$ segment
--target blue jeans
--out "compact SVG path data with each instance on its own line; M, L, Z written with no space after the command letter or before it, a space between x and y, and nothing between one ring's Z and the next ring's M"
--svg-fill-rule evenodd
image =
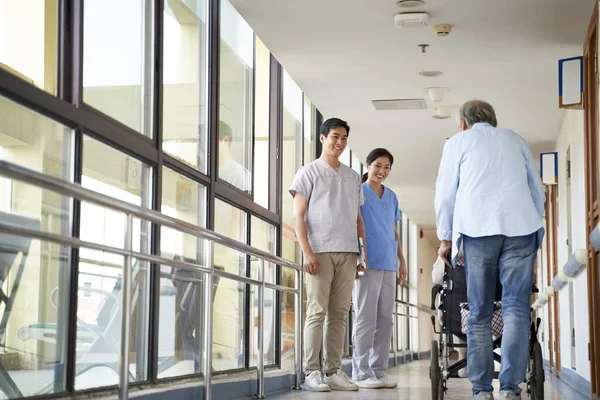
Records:
M526 369L528 360L530 319L530 302L535 259L540 245L537 233L531 235L516 237L507 237L502 235L474 238L463 236L465 266L467 274L467 295L470 311L470 315L467 322L467 342L468 346L467 365L467 374L473 386L473 393L493 391L492 382L494 373L493 344L491 325L496 285L498 277L502 286L502 309L504 326L501 349L502 361L499 377L501 390L509 390L519 394L521 390L518 386L525 380Z

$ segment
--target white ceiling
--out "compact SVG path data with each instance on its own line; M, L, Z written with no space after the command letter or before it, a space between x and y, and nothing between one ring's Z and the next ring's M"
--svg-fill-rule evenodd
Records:
M398 194L400 206L412 221L424 227L435 226L433 205L435 180L444 140L456 132L455 119L433 120L433 105L423 89L432 86L443 86L451 88L443 104L459 105L474 98L486 100L495 106L500 126L516 130L529 141L534 151L552 148L560 129L562 113L557 106L557 59L580 55L595 0L425 0L426 6L408 11L424 10L431 14L431 24L446 23L454 25L449 37L437 37L432 28L395 28L393 15L402 10L391 0L231 0L234 5L300 87L326 117L336 116L347 120L352 127L348 145L364 160L370 150L376 147L386 147L395 155L395 163L387 184ZM376 111L370 101L375 99L426 97L430 109L414 111ZM436 78L422 78L417 72L431 69L443 71L443 75ZM420 54L419 43L431 44L426 54Z

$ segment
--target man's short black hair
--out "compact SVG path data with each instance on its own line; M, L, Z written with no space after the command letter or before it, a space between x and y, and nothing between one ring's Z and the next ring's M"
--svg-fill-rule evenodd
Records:
M329 133L332 129L339 128L337 127L345 128L345 131L346 130L348 137L350 132L350 128L347 122L341 119L337 118L331 118L323 122L320 128L320 134L325 136L326 137L327 137Z

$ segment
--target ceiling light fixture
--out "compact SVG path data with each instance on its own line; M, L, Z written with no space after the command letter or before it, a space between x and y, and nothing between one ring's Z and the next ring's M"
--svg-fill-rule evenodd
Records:
M427 88L425 89L429 96L431 100L435 102L439 102L443 100L444 98L445 93L449 92L449 88L439 87L430 87L432 88Z
M436 115L433 116L434 119L446 119L450 118L455 107L452 105L441 105L433 107L434 112L435 111Z
M433 70L429 70L427 71L423 71L419 72L420 75L424 77L436 77L442 75L442 73L441 71Z
M424 5L424 1L422 0L400 0L396 3L398 7L411 8L420 6Z

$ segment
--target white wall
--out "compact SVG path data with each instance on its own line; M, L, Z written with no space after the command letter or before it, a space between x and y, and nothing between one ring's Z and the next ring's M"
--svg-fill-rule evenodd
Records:
M418 305L419 297L419 291L421 290L418 285L419 280L418 273L419 269L418 254L418 228L415 224L410 223L408 228L409 234L408 248L409 254L408 259L409 303ZM420 345L419 347L420 340L419 323L412 323L410 335L411 339L410 348L414 351L420 351Z
M432 277L432 273L433 265L437 258L437 249L426 236L421 238L419 233L417 240L417 258L419 270L418 281L418 306L430 306L431 300L431 290L433 286ZM419 345L419 352L431 351L431 342L435 338L431 321L431 313L422 311L419 311L419 334L420 338Z
M568 251L567 240L568 235L567 224L567 197L566 158L569 147L571 155L571 208L572 252L578 249L585 249L586 245L585 212L585 191L584 138L583 111L577 110L566 110L560 134L557 140L555 149L558 153L559 167L557 251L559 267L565 264L571 255ZM571 339L572 329L575 328L575 359L576 373L588 380L590 379L590 365L588 359L588 348L589 336L587 302L587 276L585 270L574 281L573 286L575 311L573 326L570 320L570 302L568 286L559 292L560 314L560 326L561 360L562 368L571 369ZM549 319L548 312L548 307L544 307L542 317L546 326ZM547 348L545 344L544 351L547 358ZM544 283L548 282L544 275ZM544 339L548 337L546 332Z
M427 236L421 237L421 227L414 224L410 223L409 229L408 254L405 254L408 260L409 292L409 302L418 306L422 306L429 307L431 302L431 291L433 284L431 275L434 263L437 257L437 248L438 244L433 244ZM431 351L431 342L435 337L430 319L431 313L424 311L419 311L417 323L412 323L411 340L411 349L420 353Z

